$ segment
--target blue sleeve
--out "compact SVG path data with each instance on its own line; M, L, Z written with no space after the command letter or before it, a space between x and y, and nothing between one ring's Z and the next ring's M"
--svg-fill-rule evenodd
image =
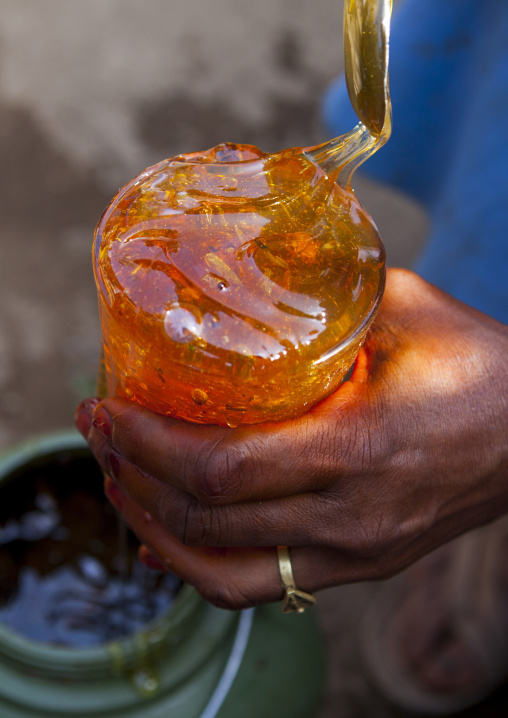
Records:
M390 52L390 87L394 112L393 134L388 144L361 168L373 178L389 183L420 201L430 213L431 229L426 248L416 268L421 275L466 302L508 323L508 145L506 137L508 126L508 3L494 0L406 0L399 7L392 24ZM331 133L339 136L356 124L342 79L332 87L325 99L324 116Z

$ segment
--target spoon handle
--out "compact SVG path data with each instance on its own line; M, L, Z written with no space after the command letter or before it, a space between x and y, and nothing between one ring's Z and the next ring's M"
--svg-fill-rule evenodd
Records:
M344 15L344 50L346 82L349 96L355 113L371 134L377 137L383 135L390 112L390 104L388 82L389 27L391 12L391 0L345 0Z
M345 0L344 11L344 48L346 83L352 106L360 121L352 131L345 135L304 151L309 158L321 167L343 187L349 187L354 170L388 140L391 132L391 107L388 76L389 34L392 0Z

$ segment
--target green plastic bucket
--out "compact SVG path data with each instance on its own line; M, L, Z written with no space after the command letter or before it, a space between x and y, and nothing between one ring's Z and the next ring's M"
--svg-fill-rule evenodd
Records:
M5 718L71 717L192 718L315 718L324 688L325 666L323 646L312 610L304 614L282 615L278 604L237 612L221 610L207 603L189 586L183 586L169 611L144 629L121 640L91 648L75 649L58 647L30 641L0 623L0 717ZM0 457L0 494L7 481L23 481L24 472L36 466L48 466L63 459L94 461L85 443L77 432L64 432L30 440Z

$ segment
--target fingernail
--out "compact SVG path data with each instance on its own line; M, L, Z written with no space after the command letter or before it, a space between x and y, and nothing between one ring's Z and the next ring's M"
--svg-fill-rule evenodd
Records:
M114 481L110 480L105 482L105 492L107 497L116 509L120 511L122 507L124 499L124 495L118 486Z
M93 419L92 423L93 423L94 428L104 435L106 439L110 440L112 433L112 428L111 419L109 415L106 410L102 407L94 412Z
M108 473L110 474L113 479L117 480L120 472L120 461L117 454L114 452L110 452L108 456L108 465L109 469Z
M163 564L147 549L140 553L140 559L148 568L162 572L164 572L167 570Z
M98 399L90 398L91 399L86 399L79 404L75 413L75 424L80 433L86 438L89 432L91 424L91 417L96 406L99 402Z

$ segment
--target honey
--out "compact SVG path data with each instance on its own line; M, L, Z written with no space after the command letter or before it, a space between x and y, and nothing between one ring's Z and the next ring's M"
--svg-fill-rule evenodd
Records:
M103 333L108 393L128 398L161 413L188 420L231 425L283 419L299 415L336 388L352 364L382 292L384 277L384 251L375 227L350 190L340 187L298 147L268 156L253 146L224 144L205 152L178 156L149 168L119 192L98 224L95 245L95 268Z

